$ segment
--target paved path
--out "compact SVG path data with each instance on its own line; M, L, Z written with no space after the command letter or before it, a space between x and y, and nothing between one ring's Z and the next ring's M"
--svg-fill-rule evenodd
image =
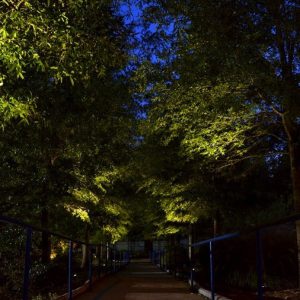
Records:
M78 300L155 300L204 300L201 296L190 293L188 286L185 282L178 280L164 272L161 271L150 263L148 260L134 260L124 270L112 276L109 276L103 279L97 284L94 285L93 290L75 299Z

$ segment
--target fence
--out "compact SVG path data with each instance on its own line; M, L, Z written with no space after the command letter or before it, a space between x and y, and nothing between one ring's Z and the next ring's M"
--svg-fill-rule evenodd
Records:
M178 263L178 255L173 258L173 265L171 257L174 256L174 249L163 249L151 252L151 258L152 262L161 268L172 273L176 276L180 275L184 279L188 279L192 290L204 287L206 291L206 296L213 300L217 299L216 289L221 293L229 287L238 291L234 298L228 291L228 297L234 299L286 299L283 290L296 290L298 287L298 263L297 256L298 251L295 222L300 220L300 215L294 215L274 222L239 232L231 233L196 242L191 245L193 252L192 260L188 261L188 249L183 250L186 260L180 259L182 263ZM300 293L295 296L291 299L300 299ZM178 273L178 269L183 271Z
M34 238L37 238L37 234L45 233L50 237L64 241L64 245L67 245L67 261L65 261L67 268L66 276L67 288L67 299L71 300L73 297L73 282L76 274L73 269L74 263L74 257L80 252L78 246L85 245L88 253L88 268L86 276L88 288L91 288L93 283L93 279L98 278L108 273L117 272L121 267L129 262L129 253L124 251L117 251L113 245L105 244L88 244L82 241L71 238L58 233L36 227L18 220L0 215L1 230L6 226L14 226L25 229L25 241L18 244L24 246L24 250L18 253L23 260L23 275L21 293L18 297L24 300L28 300L31 298L30 293L30 278L32 266L32 262L34 258L32 254ZM3 264L5 257L4 250L0 248L0 257ZM4 233L4 239L2 243L3 246L8 240ZM23 241L22 232L17 235L20 240ZM53 276L60 276L59 272ZM0 286L1 288L1 283L4 279L0 280ZM4 232L0 231L0 235ZM10 257L8 260L14 258Z
M173 274L178 278L182 279L187 280L189 275L189 271L191 266L190 262L188 258L188 250L185 244L177 243L179 244L174 243L169 246L166 242L162 247L151 251L150 256L151 262L156 265L161 269L171 274Z

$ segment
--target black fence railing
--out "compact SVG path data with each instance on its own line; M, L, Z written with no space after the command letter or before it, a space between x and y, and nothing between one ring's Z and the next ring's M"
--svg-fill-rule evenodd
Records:
M21 221L5 216L0 216L0 267L1 271L0 280L0 299L21 299L25 300L34 299L55 299L54 295L50 298L49 293L53 295L51 288L57 288L56 277L66 281L61 283L61 288L58 293L67 293L67 299L73 299L73 289L81 284L86 283L90 289L94 280L103 276L109 273L117 272L123 266L129 263L130 256L127 251L118 251L114 245L108 244L93 244L74 239L64 235L34 226ZM60 245L60 255L51 258L57 262L51 276L51 269L48 273L44 272L46 278L42 281L43 271L47 266L42 265L40 252L41 238L41 233L45 233L51 238L55 239L57 245ZM30 293L31 283L35 275L35 281L39 284L41 292L36 296L34 292ZM78 262L81 262L83 255L82 245L85 246L87 261L87 268L80 267ZM48 292L43 286L50 280L54 280L53 285L48 287ZM18 262L13 264L14 259ZM22 279L19 277L22 272ZM18 276L13 274L18 272ZM19 285L15 283L19 280ZM20 247L24 249L16 249Z
M291 291L296 299L300 299L300 293L298 285L298 250L295 221L300 221L300 215L296 214L283 219L239 232L231 233L196 242L191 245L193 252L192 259L188 260L188 245L179 245L157 250L151 253L151 261L162 269L189 281L192 291L200 290L205 291L207 297L213 300L217 299L216 291L223 294L231 299L289 299L285 292Z
M188 250L185 244L179 244L173 243L175 244L170 244L154 250L150 252L150 256L151 262L161 269L169 273L174 275L175 277L187 280L189 276L190 272L191 264L188 258Z

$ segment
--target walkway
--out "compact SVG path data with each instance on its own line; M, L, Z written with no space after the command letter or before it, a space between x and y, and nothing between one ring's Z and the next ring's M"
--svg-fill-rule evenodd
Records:
M82 300L152 300L204 300L201 296L190 293L187 283L176 279L152 265L149 260L134 260L124 270L112 276L109 276L103 279L97 284L93 285L93 290L75 299Z

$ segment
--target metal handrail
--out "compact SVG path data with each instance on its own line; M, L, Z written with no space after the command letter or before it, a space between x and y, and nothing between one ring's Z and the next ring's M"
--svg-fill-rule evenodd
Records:
M4 216L0 215L0 222L4 223L13 224L17 225L24 228L30 228L34 231L39 232L43 232L53 236L56 236L65 240L71 241L77 244L80 244L90 246L98 246L103 245L101 246L106 246L106 244L98 243L100 244L87 243L83 241L75 239L65 235L55 232L51 231L47 229L36 226L7 216ZM109 246L111 250L113 247Z
M257 272L257 290L258 300L263 300L264 297L263 292L263 254L262 248L261 233L264 229L300 220L300 214L294 214L284 218L280 219L274 222L268 223L253 227L248 228L240 232L226 234L201 241L192 244L191 247L198 247L209 244L210 270L210 277L211 299L214 300L215 298L215 281L214 258L214 243L224 240L226 240L234 238L248 234L255 233L256 237L256 250L257 264L256 268ZM191 267L191 284L193 289L194 269Z
M194 247L198 247L203 245L208 244L212 242L213 243L219 241L225 240L233 238L240 236L240 233L236 232L238 233L233 233L227 234L220 236L215 237L213 238L198 242L192 244L191 246Z
M89 248L89 266L88 271L89 285L90 289L92 285L93 270L92 261L92 253L91 249L94 247L100 247L104 246L107 249L112 250L114 259L113 264L113 271L116 272L117 271L116 260L116 251L115 247L110 245L101 243L97 244L87 243L83 241L71 238L62 234L45 229L7 216L0 216L0 222L9 224L13 224L22 227L26 229L25 257L24 266L23 288L22 293L22 300L28 300L29 298L30 271L31 267L31 257L32 239L32 235L33 231L44 233L46 233L52 236L55 236L68 241L69 242L68 257L68 300L72 300L72 281L73 273L72 269L73 247L74 243L78 244L85 245ZM130 255L127 255L126 261L122 263L128 264ZM112 259L111 255L109 259Z

